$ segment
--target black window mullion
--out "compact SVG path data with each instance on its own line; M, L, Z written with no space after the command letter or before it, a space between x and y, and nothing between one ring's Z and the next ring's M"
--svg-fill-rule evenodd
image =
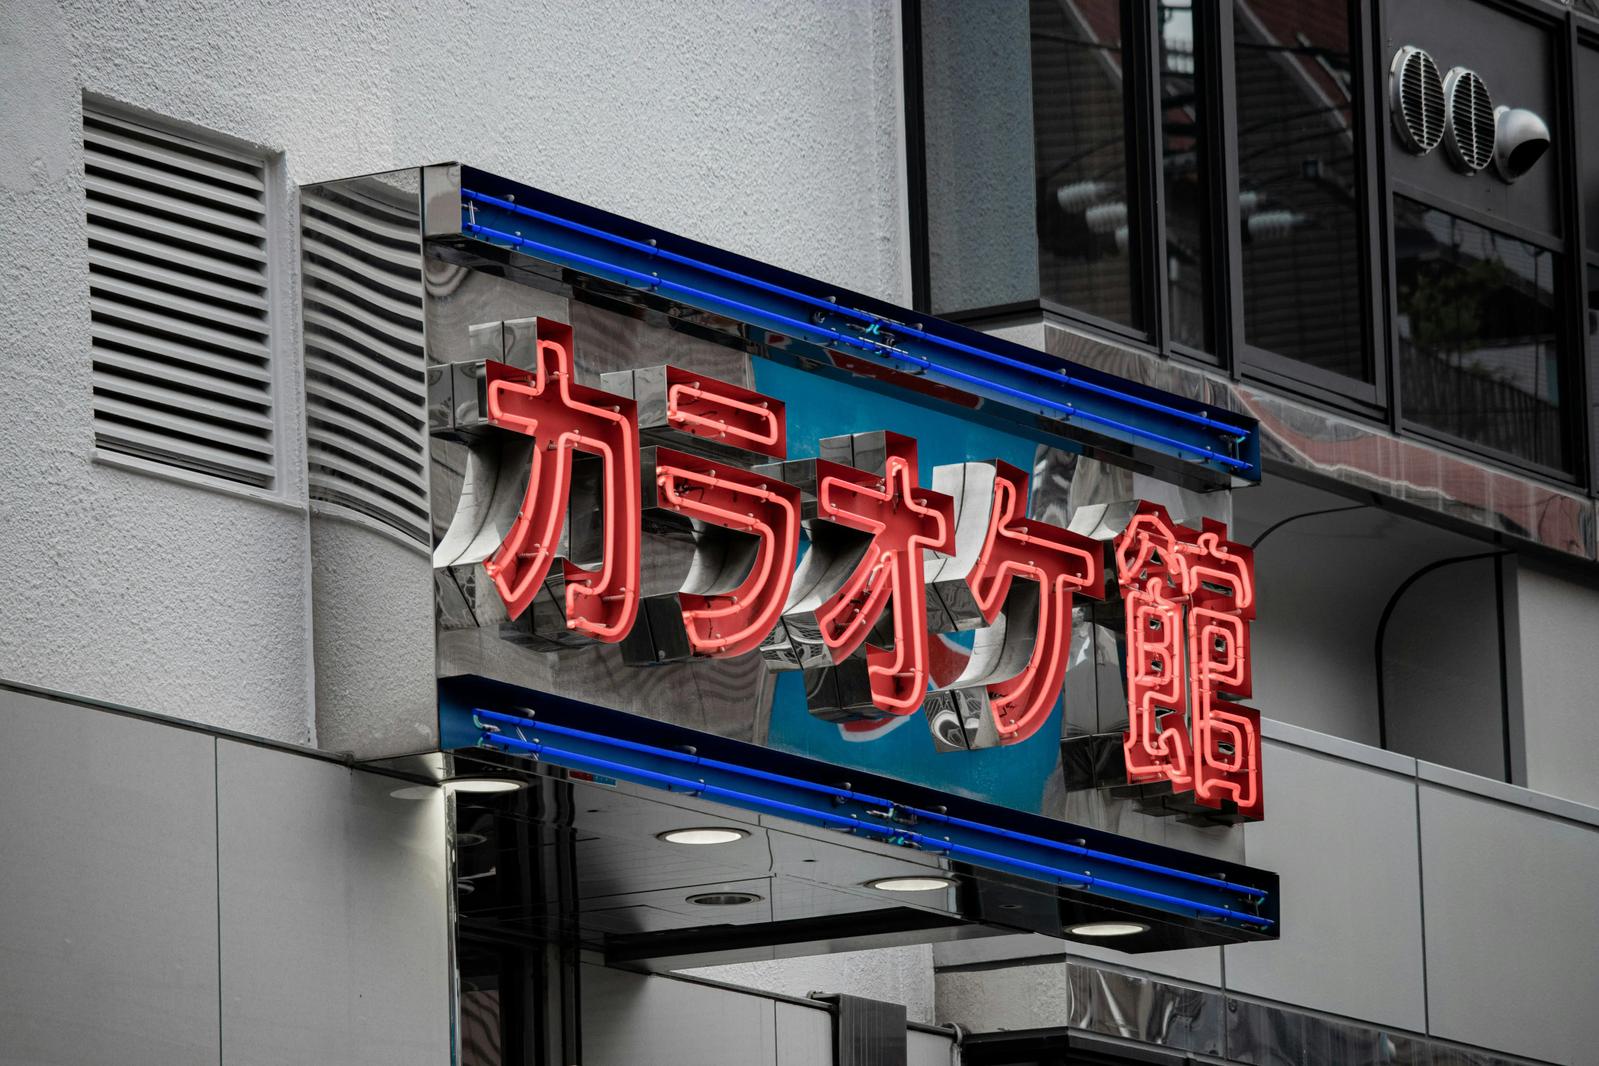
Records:
M1599 101L1580 99L1578 65L1583 45L1575 15L1568 10L1556 34L1556 100L1571 101L1570 106L1557 109L1553 161L1560 165L1559 183L1560 211L1567 240L1566 268L1563 279L1567 309L1565 327L1569 332L1569 350L1574 353L1566 376L1573 393L1574 415L1571 419L1572 455L1580 458L1575 473L1591 494L1599 494L1599 428L1595 426L1595 361L1599 356L1588 336L1587 223L1582 181L1585 137L1597 136L1587 125L1599 117Z
M905 144L910 267L911 307L920 312L930 312L931 297L928 240L928 203L922 21L922 0L902 0L901 13L903 96L905 112Z
M1146 331L1156 350L1164 352L1170 335L1166 291L1164 190L1161 172L1159 46L1157 0L1122 0L1122 20L1127 93L1125 107L1129 180L1129 226L1142 267L1137 271L1135 289L1139 306L1135 316L1146 323Z
M1242 261L1242 222L1239 201L1239 185L1234 10L1230 0L1220 0L1207 8L1212 12L1213 104L1211 112L1215 141L1213 176L1219 181L1221 211L1213 214L1211 263L1216 280L1214 341L1219 360L1235 380L1241 378L1244 360L1241 355L1245 342Z
M1366 244L1363 311L1365 320L1364 338L1378 407L1385 408L1389 428L1397 431L1401 423L1399 394L1394 277L1390 177L1385 162L1383 146L1388 143L1388 64L1379 54L1386 39L1381 6L1371 0L1360 0L1351 39L1356 68L1358 127L1362 130L1359 192Z

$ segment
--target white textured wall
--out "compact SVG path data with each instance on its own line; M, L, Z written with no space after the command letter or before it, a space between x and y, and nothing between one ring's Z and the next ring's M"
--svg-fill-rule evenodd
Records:
M148 4L6 0L0 26L0 228L7 252L0 267L0 469L0 589L0 675L285 740L311 740L305 523L295 373L280 399L290 417L287 508L93 464L80 103L84 90L283 152L287 181L296 184L453 158L881 297L906 301L896 3L650 2L575 5L488 0L473 5L209 0Z

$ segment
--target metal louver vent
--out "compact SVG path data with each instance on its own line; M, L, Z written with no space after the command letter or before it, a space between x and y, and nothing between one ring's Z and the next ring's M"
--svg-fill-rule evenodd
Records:
M83 120L90 293L94 435L98 448L254 486L271 487L276 479L269 287L265 160L193 137L151 127L86 105Z
M1496 135L1496 121L1492 100L1481 78L1474 71L1455 66L1446 75L1444 85L1447 114L1445 141L1452 161L1457 168L1467 173L1476 173L1486 167L1493 159Z
M429 541L430 522L427 498L426 388L422 301L423 281L418 207L378 181L306 188L301 201L308 477L311 499L366 516L425 546Z
M1412 46L1404 46L1396 52L1390 70L1391 107L1395 128L1406 147L1415 154L1424 155L1434 149L1443 137L1446 123L1446 107L1443 82L1435 63L1428 53Z

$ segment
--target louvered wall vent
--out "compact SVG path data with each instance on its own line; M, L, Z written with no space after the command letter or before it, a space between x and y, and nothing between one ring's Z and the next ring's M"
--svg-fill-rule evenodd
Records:
M311 499L366 516L426 546L430 541L427 490L426 385L422 309L423 278L419 220L416 205L376 180L304 189L301 203L306 389L307 454Z
M1493 159L1496 135L1496 122L1492 100L1481 78L1474 72L1462 67L1454 67L1445 76L1444 87L1447 113L1445 141L1451 160L1457 168L1467 173L1476 173L1486 167Z
M1427 52L1412 46L1404 46L1395 54L1390 71L1391 107L1395 128L1406 147L1415 154L1425 155L1436 147L1444 135L1446 110L1443 82L1435 62Z
M83 124L90 275L94 434L97 447L254 486L271 487L275 479L271 320L268 290L268 233L264 160L194 137L154 128L85 104Z

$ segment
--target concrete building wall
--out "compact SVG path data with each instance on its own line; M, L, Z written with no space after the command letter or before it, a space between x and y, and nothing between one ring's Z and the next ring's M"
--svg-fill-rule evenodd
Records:
M671 3L445 5L346 3L130 5L115 2L15 0L0 25L0 218L9 253L0 269L0 359L9 375L0 394L0 468L6 472L5 506L0 509L0 584L10 596L0 619L0 677L177 714L281 741L314 741L298 345L292 320L280 319L279 434L282 484L270 502L93 462L80 102L85 92L281 152L274 177L287 202L298 184L453 158L477 164L597 205L896 302L908 302L896 3ZM286 308L297 285L286 217L280 229Z

